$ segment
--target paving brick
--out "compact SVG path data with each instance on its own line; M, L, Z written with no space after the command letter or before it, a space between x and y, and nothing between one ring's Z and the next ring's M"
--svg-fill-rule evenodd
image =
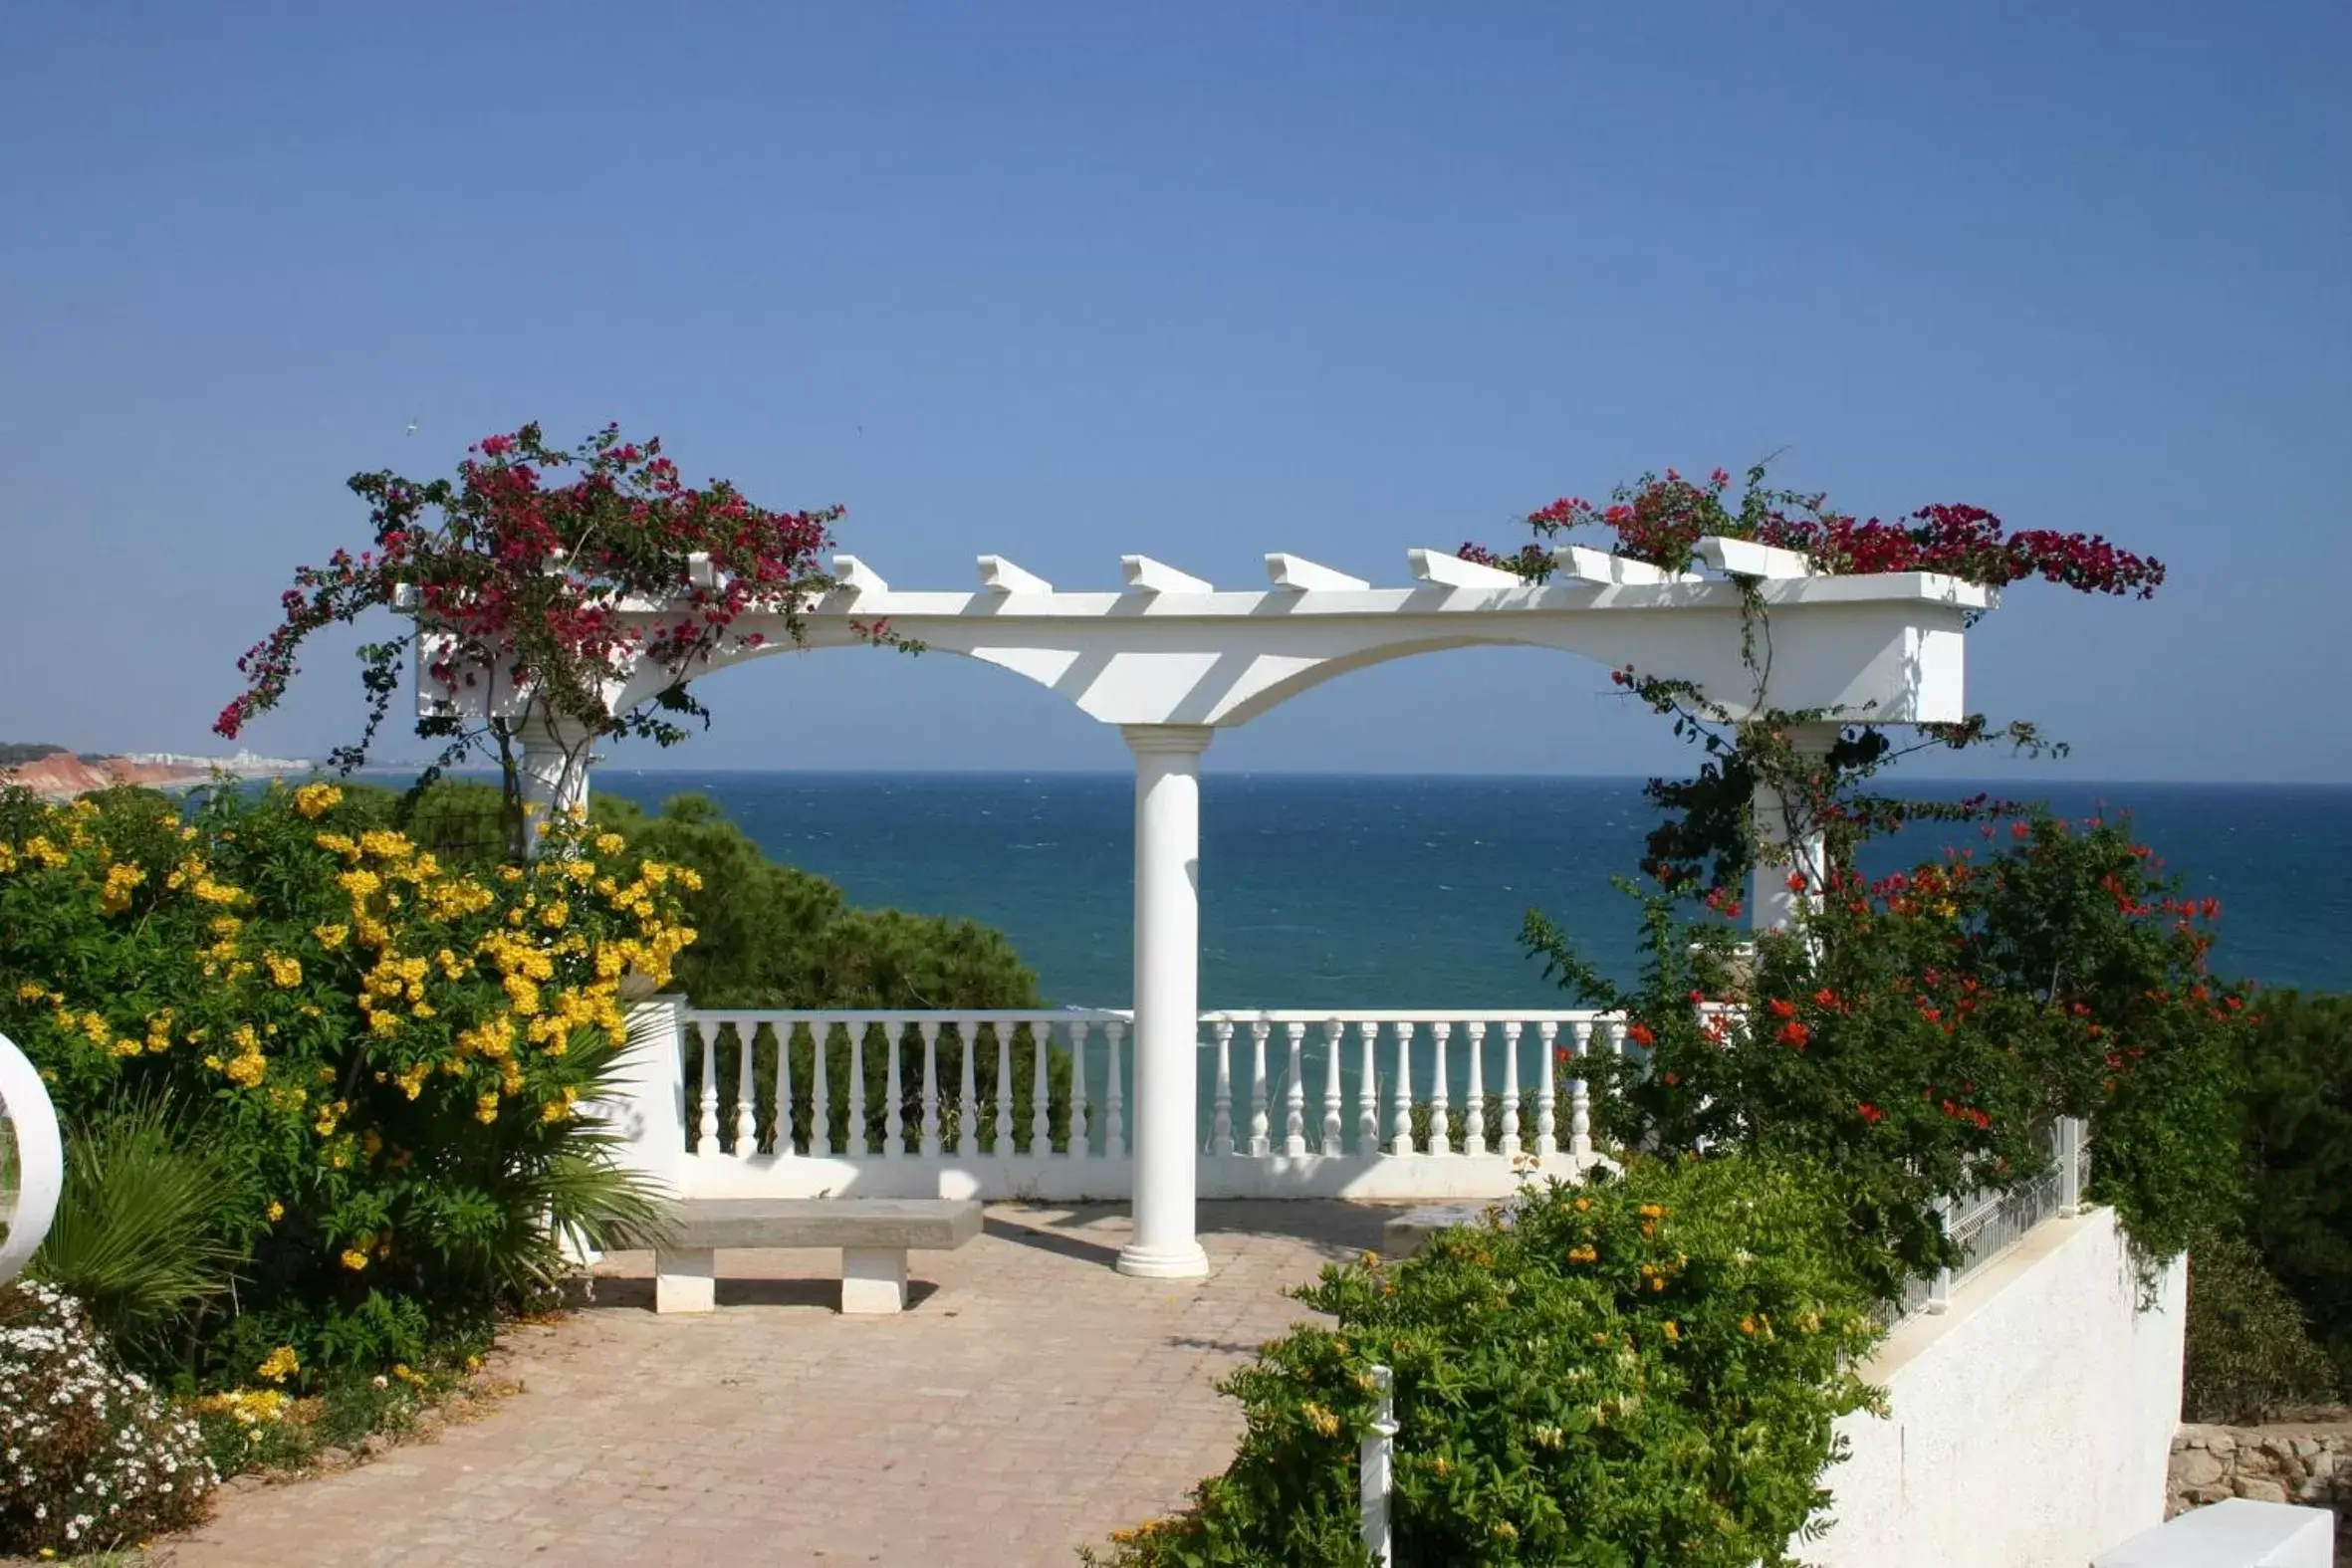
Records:
M1376 1245L1387 1209L1307 1201L1202 1205L1208 1279L1182 1282L1128 1280L1108 1267L1129 1231L1124 1209L991 1206L985 1234L957 1252L913 1254L913 1277L935 1287L902 1317L840 1318L807 1282L834 1277L837 1252L727 1252L716 1313L692 1317L652 1315L649 1258L623 1255L601 1265L590 1305L552 1329L513 1335L514 1375L527 1389L481 1421L449 1425L440 1441L338 1475L225 1496L213 1521L154 1553L157 1568L562 1564L566 1568L795 1564L1007 1568L1072 1564L1074 1548L1180 1502L1186 1488L1230 1459L1241 1420L1213 1386L1257 1345L1306 1315L1284 1291L1312 1277L1321 1263Z

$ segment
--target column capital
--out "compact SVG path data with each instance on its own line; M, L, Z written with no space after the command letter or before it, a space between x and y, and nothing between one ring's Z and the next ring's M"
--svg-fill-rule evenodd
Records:
M1205 751L1215 736L1215 727L1203 725L1154 724L1121 726L1121 732L1130 750L1137 755L1198 755Z
M1841 723L1825 721L1805 721L1790 726L1789 737L1791 748L1799 754L1810 757L1823 757L1835 746L1844 727Z

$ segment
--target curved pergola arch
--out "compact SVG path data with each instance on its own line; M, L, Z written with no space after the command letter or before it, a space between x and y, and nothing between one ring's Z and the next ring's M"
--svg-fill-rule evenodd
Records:
M1816 575L1803 556L1738 540L1706 539L1697 552L1712 573L1677 572L1575 546L1555 551L1550 580L1533 585L1507 571L1433 551L1410 552L1411 586L1382 587L1291 555L1268 556L1268 587L1227 591L1144 556L1123 557L1121 590L1064 592L999 557L979 557L979 586L967 591L899 591L858 559L835 557L831 589L785 615L746 615L689 679L793 651L866 643L876 621L925 646L995 664L1055 692L1096 721L1119 727L1136 765L1134 1232L1119 1268L1153 1278L1205 1273L1193 1213L1197 1114L1199 760L1214 736L1349 672L1437 651L1491 645L1547 647L1692 685L1706 704L1734 719L1771 710L1814 717L1798 744L1825 748L1839 724L1951 723L1966 718L1964 648L1968 623L1999 602L1997 591L1935 573ZM586 799L586 745L580 737L526 727L525 789L550 810ZM455 696L420 683L419 713L529 718L528 695L484 686ZM678 682L681 672L647 665L616 681L607 699L620 712ZM1760 875L1751 907L1760 926L1785 919L1793 906L1783 869ZM618 605L621 615L675 621L682 605ZM1800 865L1818 866L1818 845L1789 844ZM1759 801L1759 822L1787 821L1777 802ZM420 626L420 669L432 661L434 631Z

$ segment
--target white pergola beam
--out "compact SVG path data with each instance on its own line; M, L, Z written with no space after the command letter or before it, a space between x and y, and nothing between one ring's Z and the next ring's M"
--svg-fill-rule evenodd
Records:
M1803 554L1748 541L1709 536L1697 541L1695 549L1699 558L1715 568L1730 574L1759 578L1780 579L1814 576L1809 560Z
M1695 573L1670 571L1650 563L1581 546L1563 546L1550 552L1555 571L1560 575L1591 583L1621 585L1650 585L1685 582L1702 582L1704 578Z
M1128 555L1121 558L1122 571L1130 590L1147 593L1195 595L1215 593L1214 585L1146 556Z
M1369 589L1369 582L1297 556L1284 553L1270 553L1265 559L1270 579L1277 587L1298 591L1351 591Z
M1499 567L1467 560L1455 555L1428 549L1413 549L1408 552L1408 563L1415 579L1438 585L1457 588L1509 588L1526 586L1525 582L1518 574Z
M1031 594L1050 594L1054 591L1051 583L999 556L983 555L978 558L979 574L984 588L997 592Z

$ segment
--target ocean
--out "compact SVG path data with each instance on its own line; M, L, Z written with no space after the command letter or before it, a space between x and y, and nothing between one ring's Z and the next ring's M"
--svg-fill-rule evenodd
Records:
M1542 909L1604 970L1629 981L1637 970L1636 905L1611 879L1633 873L1654 814L1632 779L1253 775L1204 773L1202 784L1202 1007L1212 1008L1562 1007L1576 1005L1526 956L1517 938L1528 909ZM681 791L709 794L773 857L836 880L853 902L970 918L1006 931L1055 1005L1125 1007L1131 1002L1132 778L1123 774L858 774L602 770L593 787L654 805ZM2194 895L2223 901L2216 970L2275 987L2352 990L2352 786L2128 784L2027 786L2010 782L1992 792L2040 799L2062 816L2126 813ZM1887 867L1936 854L1944 839L1919 826L1883 847ZM1933 794L1957 798L1979 786L1937 782Z

